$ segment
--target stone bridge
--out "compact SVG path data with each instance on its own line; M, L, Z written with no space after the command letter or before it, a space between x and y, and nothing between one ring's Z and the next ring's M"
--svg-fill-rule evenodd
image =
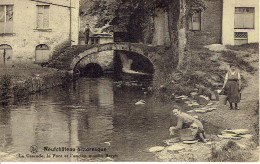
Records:
M90 47L87 47L85 51L77 55L73 58L71 63L70 68L74 71L76 67L83 59L88 61L86 62L89 63L95 63L96 58L98 57L97 53L100 52L112 50L116 50L123 51L133 52L141 55L148 59L150 61L154 68L154 71L156 71L156 62L155 64L156 57L156 55L158 60L157 51L162 48L164 49L164 47L157 47L149 46L144 44L134 43L120 42L116 42L118 43L108 43L104 44L94 45Z

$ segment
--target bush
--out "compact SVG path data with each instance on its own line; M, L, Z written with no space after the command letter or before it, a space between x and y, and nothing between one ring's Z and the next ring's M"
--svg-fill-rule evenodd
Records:
M11 76L7 75L3 75L0 79L0 94L1 92L0 97L0 99L5 99L10 97L11 85Z
M223 146L222 149L218 150L216 149L215 145L212 146L211 153L211 157L209 160L209 161L214 162L244 162L248 160L250 156L250 154L248 151L244 150L243 150L238 146L236 142L232 141L228 141L228 143Z

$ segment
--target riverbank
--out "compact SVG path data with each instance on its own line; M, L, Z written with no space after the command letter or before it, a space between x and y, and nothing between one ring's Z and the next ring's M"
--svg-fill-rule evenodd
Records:
M71 81L71 75L66 71L51 68L43 67L39 65L35 64L18 64L14 66L6 68L0 68L0 80L1 78L0 87L0 100L3 100L11 98L23 98L23 97L37 92L46 90L55 87L55 86L64 85L70 81Z
M247 45L245 46L228 47L228 51L213 52L209 55L211 60L213 59L216 63L210 66L208 61L197 63L203 65L200 67L207 66L204 70L202 69L200 73L206 76L215 76L213 70L224 70L227 63L233 63L237 64L241 74L244 88L242 91L242 98L239 104L240 110L229 110L228 106L219 104L218 101L211 101L212 105L209 107L216 109L209 112L196 112L196 110L206 108L205 105L201 105L196 108L197 109L188 111L192 115L196 115L203 122L205 127L209 123L220 128L218 134L207 136L209 140L207 143L198 143L189 145L181 143L179 143L168 145L160 152L155 153L155 156L161 160L164 161L206 162L212 161L219 162L251 162L259 160L259 92L259 74L258 46L254 45ZM226 129L247 129L252 136L253 137L244 138L237 140L220 138L219 134ZM177 151L172 151L171 145L173 147L179 147L184 148ZM213 85L211 88L209 83L205 88L211 89L215 89ZM182 108L187 111L188 106ZM220 65L216 68L213 68L215 65Z

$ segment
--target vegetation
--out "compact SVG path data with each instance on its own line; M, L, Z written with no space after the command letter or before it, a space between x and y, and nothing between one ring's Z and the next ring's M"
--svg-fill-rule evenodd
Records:
M214 162L243 162L248 161L248 160L251 155L249 152L245 151L243 151L237 143L233 141L229 141L227 144L222 147L222 148L223 149L217 150L215 146L212 146L211 155L212 155L209 161Z
M190 57L186 43L186 33L188 24L188 20L193 11L192 9L195 7L199 10L205 9L205 5L203 0L115 0L111 1L93 1L93 4L88 13L98 16L97 27L102 27L106 26L105 30L110 31L116 31L125 32L129 33L129 36L135 36L129 39L133 42L141 42L146 43L145 38L147 31L152 35L153 25L151 18L156 17L156 9L161 9L168 13L168 26L170 34L170 45L172 52L169 54L172 56L171 61L173 58L178 61L175 66L181 71L185 70L189 63Z
M11 80L11 76L10 75L4 74L4 75L0 77L0 99L5 99L10 97Z

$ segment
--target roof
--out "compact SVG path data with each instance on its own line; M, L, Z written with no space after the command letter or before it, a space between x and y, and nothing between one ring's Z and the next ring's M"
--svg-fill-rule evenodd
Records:
M74 3L72 2L76 0L58 0L60 1L54 0L30 0L33 1L46 4L59 6L64 7L70 8L74 8L72 5L72 7L69 5Z

